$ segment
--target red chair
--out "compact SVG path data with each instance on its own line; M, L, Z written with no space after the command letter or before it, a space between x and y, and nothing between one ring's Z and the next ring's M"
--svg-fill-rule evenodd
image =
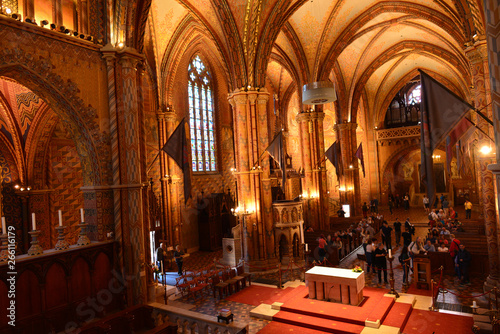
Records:
M228 279L224 282L227 283L229 286L229 292L231 293L239 291L239 281L234 277L236 276L235 272L236 271L229 267L228 267L227 271ZM234 286L234 291L233 289Z
M189 294L190 298L196 299L197 294L200 293L200 297L203 298L203 292L204 286L199 284L198 283L198 278L195 279L189 282Z

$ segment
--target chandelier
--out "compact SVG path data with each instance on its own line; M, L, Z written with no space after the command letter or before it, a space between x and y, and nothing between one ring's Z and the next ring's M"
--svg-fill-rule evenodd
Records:
M333 83L328 81L320 81L307 84L303 86L302 103L308 105L314 105L330 103L336 101L337 97Z

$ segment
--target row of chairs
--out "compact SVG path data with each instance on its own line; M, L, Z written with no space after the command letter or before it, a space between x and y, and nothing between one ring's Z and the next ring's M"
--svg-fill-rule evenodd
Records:
M221 300L224 295L228 296L230 294L246 287L247 283L251 286L251 274L244 272L243 264L239 264L236 268L226 267L222 269L208 269L184 275L176 279L176 287L182 296L188 295L190 297L195 299L199 296L203 299L203 293L206 291L212 290L215 299L217 291Z

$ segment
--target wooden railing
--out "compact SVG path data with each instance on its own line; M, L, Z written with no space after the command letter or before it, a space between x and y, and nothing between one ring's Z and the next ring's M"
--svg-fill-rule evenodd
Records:
M16 331L27 334L58 332L66 330L67 326L75 327L86 321L98 318L104 314L117 309L122 303L125 290L125 284L118 273L113 272L114 241L94 243L81 247L73 246L67 251L45 250L43 254L38 256L23 255L16 257L15 268L10 268L7 262L0 263L0 303L2 307L8 303L7 294L11 287L9 278L14 277L15 283L15 295ZM1 317L0 324L0 334L12 332L13 327L7 324L8 317Z
M188 334L192 333L205 334L211 333L232 334L240 334L248 333L248 323L245 323L237 321L231 322L228 324L218 322L216 317L178 308L173 306L156 303L150 303L149 305L155 308L153 311L153 317L156 323L163 323L168 322L177 324L178 328L178 333L183 333Z

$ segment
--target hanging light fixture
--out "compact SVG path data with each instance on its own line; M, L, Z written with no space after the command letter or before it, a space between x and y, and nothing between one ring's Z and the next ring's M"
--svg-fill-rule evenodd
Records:
M307 84L303 86L302 103L308 105L315 105L322 104L331 103L337 100L335 89L333 83L328 81L319 81Z

